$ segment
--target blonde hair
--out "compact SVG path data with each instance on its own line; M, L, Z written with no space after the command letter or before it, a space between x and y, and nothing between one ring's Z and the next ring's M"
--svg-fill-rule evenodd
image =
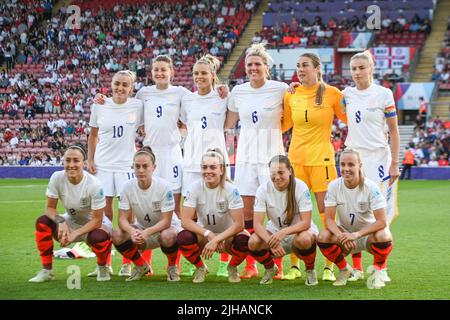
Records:
M204 64L209 66L212 76L212 83L214 89L216 87L215 86L219 84L219 79L217 75L217 73L220 67L220 60L216 57L209 54L207 54L198 59L194 65L194 69L198 64Z
M257 43L259 44L254 44L249 47L246 51L245 62L248 58L252 56L256 56L261 58L266 66L269 67L273 60L272 58L267 51L264 43ZM266 75L267 79L270 79L270 72L268 68L266 70Z
M114 74L113 79L117 76L120 75L128 76L130 79L130 87L131 89L129 94L130 96L133 94L134 90L134 84L136 80L136 74L133 72L129 70L120 70Z
M373 76L375 67L375 63L374 58L369 50L365 50L365 51L358 53L352 56L350 60L350 67L353 61L357 59L362 59L368 62L369 66L371 69L371 76L369 80L371 84L373 80Z
M223 169L223 174L221 177L220 181L220 185L223 189L226 181L231 182L227 175L226 169L227 165L225 159L225 157L223 151L219 148L209 148L202 156L201 162L202 161L207 157L218 158Z
M323 101L323 97L325 90L325 84L323 80L323 76L321 68L321 64L320 57L317 55L313 53L305 53L300 56L301 57L305 57L310 59L311 60L314 67L315 68L319 67L319 70L317 75L317 79L319 83L319 86L316 93L315 98L315 105L318 106L322 105Z
M359 152L353 149L347 148L343 151L342 150L340 157L341 157L346 154L350 154L355 155L355 156L357 159L360 166L358 173L359 173L359 181L358 185L361 190L362 190L364 186L364 182L365 178L364 174L362 170L362 164Z

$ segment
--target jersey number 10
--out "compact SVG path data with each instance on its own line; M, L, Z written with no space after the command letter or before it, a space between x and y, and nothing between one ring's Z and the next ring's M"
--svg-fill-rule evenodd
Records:
M123 136L123 126L113 126L113 138L119 138Z

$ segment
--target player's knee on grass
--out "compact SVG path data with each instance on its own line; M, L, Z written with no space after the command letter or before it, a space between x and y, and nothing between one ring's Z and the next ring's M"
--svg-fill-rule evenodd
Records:
M192 232L187 230L182 230L177 236L177 242L179 246L191 245L197 243L198 241L197 235Z

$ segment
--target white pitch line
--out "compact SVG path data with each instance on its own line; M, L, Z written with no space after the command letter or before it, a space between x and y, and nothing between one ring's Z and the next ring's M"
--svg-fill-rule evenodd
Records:
M48 185L42 184L40 185L0 185L0 189L15 189L28 188L41 187L45 187Z
M45 199L41 200L0 200L0 204L5 203L32 203L41 202L45 202Z

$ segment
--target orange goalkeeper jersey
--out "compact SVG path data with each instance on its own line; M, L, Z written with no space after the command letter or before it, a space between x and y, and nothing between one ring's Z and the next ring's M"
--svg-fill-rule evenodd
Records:
M319 84L309 88L302 86L297 86L294 94L286 93L284 99L284 110L282 124L283 133L293 127L292 137L288 155L290 160L293 164L307 166L316 166L335 165L334 150L331 140L331 134L333 121L335 115L345 123L347 123L342 93L336 88L332 86L326 85L321 106L316 104L316 94Z

